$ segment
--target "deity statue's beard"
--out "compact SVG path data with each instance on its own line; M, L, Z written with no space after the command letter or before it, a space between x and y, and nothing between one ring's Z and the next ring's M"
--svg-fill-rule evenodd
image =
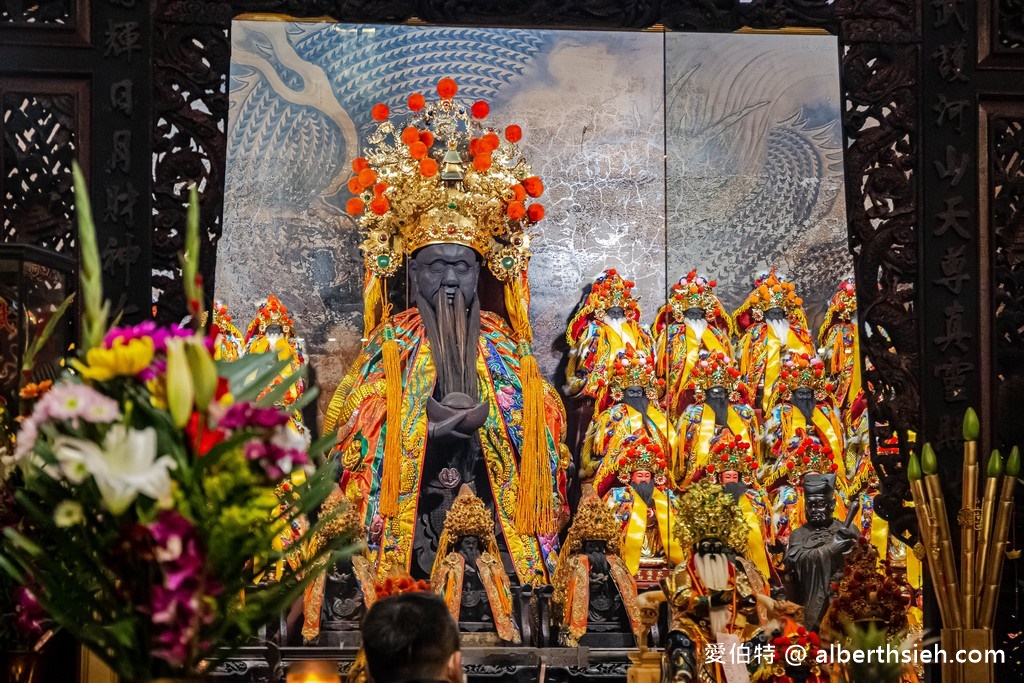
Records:
M657 438L660 432L649 416L648 411L650 400L646 394L642 394L638 396L625 395L622 400L625 404L640 414L645 428L651 438Z
M459 552L463 557L465 559L466 565L475 568L481 555L479 548L476 548L471 550L460 550Z
M479 400L479 388L476 367L477 349L480 327L480 310L478 297L474 295L467 306L461 290L456 288L451 298L442 286L435 295L433 303L428 301L417 291L417 306L424 323L437 376L435 394L442 398L453 392L466 394L475 400Z
M793 403L795 407L801 411L806 421L811 422L816 405L816 401L812 398L810 399L794 399Z
M587 555L590 565L590 573L593 574L608 575L610 572L610 565L605 553L598 551L590 551Z
M631 482L631 487L640 497L649 507L653 502L653 493L655 489L655 481L647 481L645 482Z
M695 565L698 575L705 586L709 591L718 590L726 590L729 586L729 560L724 554L710 553L705 554L697 553L694 558ZM723 633L731 618L731 610L728 606L710 607L711 634Z
M693 331L696 339L700 340L702 337L708 326L707 319L702 317L700 318L685 318L685 323L686 327Z
M790 324L788 318L781 318L783 319L771 320L766 320L767 324L769 325L777 339L781 341L784 347L788 339Z
M708 397L706 400L706 405L711 408L715 415L715 423L721 426L728 425L728 408L729 406L727 397L717 397Z

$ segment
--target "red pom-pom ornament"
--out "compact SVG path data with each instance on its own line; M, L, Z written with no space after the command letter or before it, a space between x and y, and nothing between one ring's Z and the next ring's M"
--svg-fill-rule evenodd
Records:
M371 112L372 118L377 121L384 121L390 116L390 109L384 103L378 103L373 106Z
M489 106L486 101L481 100L474 103L471 108L471 112L474 117L478 119L484 119L489 113Z

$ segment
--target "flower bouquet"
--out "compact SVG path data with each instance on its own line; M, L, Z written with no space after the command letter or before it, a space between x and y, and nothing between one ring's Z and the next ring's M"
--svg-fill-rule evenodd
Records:
M258 582L260 572L282 558L273 539L320 505L333 486L329 465L315 472L311 462L334 441L331 434L311 446L288 425L288 416L274 404L302 374L294 374L265 392L287 363L273 354L252 355L230 363L213 360L217 329L202 329L202 293L196 263L199 251L197 196L193 190L182 267L192 327L161 327L149 321L133 327L108 327L95 237L84 183L76 165L75 185L81 255L81 342L78 356L67 360L67 371L36 402L20 426L13 456L24 483L14 496L31 524L31 535L9 527L4 533L0 567L19 582L37 587L36 598L51 618L107 662L125 680L198 675L287 608L314 576L313 564L336 560L344 538L336 538L303 555L302 564L276 581ZM274 488L297 469L308 475L282 507ZM323 514L296 543L304 543L331 520Z

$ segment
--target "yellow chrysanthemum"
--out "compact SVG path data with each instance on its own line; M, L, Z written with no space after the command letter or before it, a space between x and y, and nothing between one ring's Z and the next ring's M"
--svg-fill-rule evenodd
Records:
M110 349L94 348L87 352L85 364L73 360L74 367L87 379L98 381L106 381L119 376L134 376L149 366L152 361L154 353L153 340L147 336L125 342L121 339L116 340Z

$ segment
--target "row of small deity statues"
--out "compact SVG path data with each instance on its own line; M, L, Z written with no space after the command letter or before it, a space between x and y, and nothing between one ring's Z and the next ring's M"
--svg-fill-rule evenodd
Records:
M666 513L676 495L695 482L706 478L739 490L750 541L747 553L767 577L775 577L791 532L806 520L803 477L810 472L835 477L837 515L849 518L866 537L875 541L882 556L906 562L906 548L896 540L890 545L884 521L873 515L873 496L878 484L870 460L866 404L861 379L854 280L843 280L830 304L815 346L795 287L773 270L759 277L744 304L730 317L714 293L716 283L691 272L681 279L656 317L653 332L640 323L641 311L630 282L612 269L598 277L570 323L566 336L571 348L566 390L588 426L582 441L580 474L616 512L623 526L623 553L631 573L643 579L642 567L675 564L683 551L672 544Z

